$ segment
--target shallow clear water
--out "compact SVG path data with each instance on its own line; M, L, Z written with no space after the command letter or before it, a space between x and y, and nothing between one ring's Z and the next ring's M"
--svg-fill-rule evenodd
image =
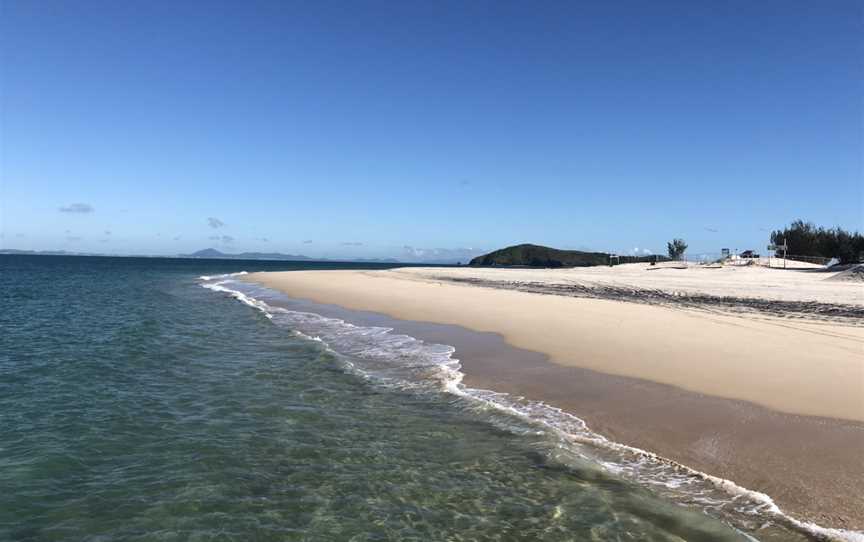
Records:
M447 359L447 348L395 338L381 330L333 331L342 324L285 310L266 313L204 287L199 277L246 270L310 268L308 264L157 259L0 256L0 540L654 540L659 541L804 540L801 534L760 516L747 522L719 507L711 516L691 502L604 465L611 458L573 446L542 424L453 391L433 361Z

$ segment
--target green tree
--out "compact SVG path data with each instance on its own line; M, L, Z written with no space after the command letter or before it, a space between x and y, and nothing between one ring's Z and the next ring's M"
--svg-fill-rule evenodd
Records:
M843 263L858 262L864 252L864 235L857 232L849 232L837 227L828 229L823 227L818 227L813 223L798 219L782 230L776 230L771 233L770 239L773 244L780 245L787 244L789 256L817 256L827 258L837 258Z
M669 257L674 260L680 259L683 255L688 247L687 243L682 239L676 238L671 241L667 243L667 248Z

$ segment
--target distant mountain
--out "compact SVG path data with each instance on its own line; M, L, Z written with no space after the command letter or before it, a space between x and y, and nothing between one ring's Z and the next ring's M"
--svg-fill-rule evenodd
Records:
M578 267L608 265L610 261L610 254L599 252L587 252L572 250L562 250L530 244L522 244L494 251L485 255L471 259L470 266L512 266L535 267ZM658 261L666 261L666 257L650 255L651 256L621 256L615 258L615 263L629 263L654 261L655 257Z
M313 259L303 255L294 255L278 253L246 252L235 254L224 253L214 248L208 248L189 254L182 254L178 257L189 258L214 259L232 259L255 260L303 261Z

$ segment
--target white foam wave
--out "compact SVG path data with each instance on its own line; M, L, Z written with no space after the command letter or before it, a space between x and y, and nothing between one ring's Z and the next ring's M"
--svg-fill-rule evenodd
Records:
M240 271L240 272L224 274L210 276L204 275L197 277L203 281L208 281L218 279L228 278L236 276L248 275L248 271Z
M592 431L583 420L556 407L494 391L467 387L462 382L464 374L451 346L428 343L409 336L395 333L390 328L357 326L343 320L273 306L239 290L240 285L230 278L246 272L207 277L203 287L227 294L244 303L261 311L267 318L290 329L301 337L321 343L340 358L348 370L382 385L411 390L433 389L465 399L474 405L521 419L570 445L570 452L587 459L618 476L649 487L667 498L720 515L768 519L816 539L849 542L864 542L864 533L828 528L796 519L784 513L768 495L739 486L734 482L696 470L648 451L612 441Z

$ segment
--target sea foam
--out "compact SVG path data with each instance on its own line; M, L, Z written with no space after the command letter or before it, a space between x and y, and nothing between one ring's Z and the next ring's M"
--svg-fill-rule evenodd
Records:
M578 461L584 466L586 462L617 476L644 486L674 502L699 509L740 529L758 531L767 521L800 532L816 540L834 540L848 542L864 542L864 533L828 528L799 520L783 512L768 495L742 487L731 481L696 470L648 451L612 441L592 431L581 418L546 404L498 392L465 386L459 360L453 357L455 350L452 346L429 343L384 327L358 326L340 319L270 305L259 297L279 297L279 293L254 284L238 282L232 278L248 273L244 272L200 277L202 287L224 293L262 312L268 319L302 337L322 343L341 360L345 369L379 385L407 391L446 393L465 401L472 408L495 412L523 422L536 433L551 436L550 453L563 462ZM526 430L505 420L489 420L511 431Z

